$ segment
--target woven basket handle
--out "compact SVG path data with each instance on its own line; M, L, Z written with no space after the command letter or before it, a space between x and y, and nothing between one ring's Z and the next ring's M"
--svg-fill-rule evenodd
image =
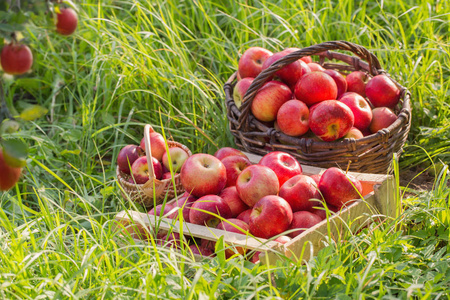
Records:
M148 167L149 171L149 179L152 180L155 178L155 174L152 161L151 148L150 135L150 131L153 131L153 129L151 125L147 124L144 129L144 135L145 149L147 160Z
M251 104L257 92L270 77L279 70L297 60L305 56L316 55L320 54L329 50L344 50L352 52L361 59L365 61L369 64L369 69L372 75L379 73L381 69L381 67L377 57L365 48L359 45L345 41L330 41L304 48L291 53L278 60L269 67L261 72L254 80L248 89L244 97L242 105L240 109L241 113L238 119L239 124L238 129L240 129L244 123L248 120L248 116Z

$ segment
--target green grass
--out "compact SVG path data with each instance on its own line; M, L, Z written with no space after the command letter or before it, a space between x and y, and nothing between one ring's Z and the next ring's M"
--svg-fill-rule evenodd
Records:
M1 194L0 225L0 296L5 299L64 298L110 299L143 298L182 299L229 298L244 299L357 298L448 299L450 292L450 211L446 169L437 173L434 188L426 192L416 192L408 187L409 195L403 195L405 209L401 216L380 226L372 225L358 233L350 233L340 243L332 243L304 265L285 259L273 267L254 265L240 258L226 260L221 256L207 262L195 262L186 250L181 254L149 243L137 244L127 236L121 244L112 220L116 212L134 207L122 197L115 176L115 160L122 145L140 142L144 125L150 123L159 131L190 147L191 151L212 153L219 147L233 145L233 139L228 130L223 85L236 69L239 56L250 46L262 46L274 51L289 47L303 47L330 40L345 40L365 46L378 56L383 67L412 92L413 119L409 139L399 163L401 171L416 166L432 166L440 161L450 163L449 107L450 57L449 39L450 5L448 1L303 1L246 1L239 4L234 1L147 1L143 0L103 1L79 1L80 23L76 35L69 37L57 36L45 20L33 20L25 34L36 57L32 73L18 80L5 82L6 99L19 113L26 103L36 103L49 109L48 115L33 122L23 122L21 131L15 134L31 146L28 163L21 183L10 191Z

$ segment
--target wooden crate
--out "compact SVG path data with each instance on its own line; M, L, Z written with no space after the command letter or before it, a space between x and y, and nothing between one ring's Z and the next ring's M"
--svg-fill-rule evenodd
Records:
M159 230L171 230L195 237L215 241L222 235L226 244L245 247L254 250L261 251L260 261L272 264L281 257L289 257L295 261L302 260L308 260L326 245L325 241L328 237L336 241L348 230L356 230L372 222L376 219L393 218L397 217L400 213L401 204L399 202L400 197L396 197L395 193L396 189L393 175L369 174L349 172L362 182L364 199L356 200L336 214L305 231L287 243L283 245L276 242L246 235L233 233L200 225L183 222L182 224L176 220L160 217L157 221L154 216L134 211L122 211L115 216L115 220L127 229L135 239L145 239L152 232L152 228L159 228ZM302 166L304 175L322 174L326 169L308 166ZM258 163L261 157L250 153L245 153L252 163Z

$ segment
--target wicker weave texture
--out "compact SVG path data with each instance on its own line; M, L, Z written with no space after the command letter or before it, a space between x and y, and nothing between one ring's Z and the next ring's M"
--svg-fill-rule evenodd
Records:
M384 174L391 172L391 165L394 153L400 156L411 126L411 97L408 90L392 78L382 69L376 56L363 47L346 41L332 41L304 48L289 54L277 61L257 76L249 88L244 98L242 106L238 108L233 99L233 89L236 82L236 73L231 76L224 86L226 98L227 114L230 130L235 139L236 145L242 150L261 155L274 151L285 151L296 157L301 164L324 168L337 167L345 169L349 166L349 171ZM357 70L363 71L372 76L385 74L400 88L401 96L399 103L394 110L398 118L392 125L366 137L356 140L352 138L329 142L320 141L310 138L288 136L259 121L251 114L250 109L252 101L258 91L267 80L278 70L304 56L319 55L319 63L325 68L336 70L344 74ZM349 55L331 50L342 50L350 52L355 55Z

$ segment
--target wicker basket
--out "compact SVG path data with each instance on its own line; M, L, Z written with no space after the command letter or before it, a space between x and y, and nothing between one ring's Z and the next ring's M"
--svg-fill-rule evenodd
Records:
M394 153L400 156L411 125L411 117L410 94L407 89L394 80L392 81L401 89L401 98L394 110L398 118L392 125L375 133L358 140L352 138L329 142L318 141L311 138L288 136L257 120L251 113L250 108L254 97L263 84L278 70L304 56L319 55L320 59L319 63L326 69L333 69L345 74L357 70L364 71L373 76L381 74L389 75L382 69L376 56L363 47L349 42L341 41L333 41L319 44L298 50L280 59L257 76L246 93L242 106L238 109L233 99L233 89L236 82L236 73L231 76L224 86L226 97L227 115L231 132L234 136L236 145L242 150L262 155L272 151L284 151L293 155L302 164L325 168L336 166L346 169L349 163L349 170L357 172L378 173L389 173ZM357 56L352 56L328 50L345 50L351 52ZM338 62L325 62L325 59L334 60Z
M153 165L149 162L149 180L144 184L137 184L129 182L131 176L120 171L118 166L116 172L119 183L125 193L124 197L136 203L141 204L148 208L152 208L152 207L162 203L166 199L170 199L185 192L181 184L180 175L178 174L174 176L174 184L172 178L163 180L155 179ZM152 127L150 125L146 125L144 130L145 146L145 152L147 157L147 161L151 162L151 156L150 131ZM181 148L187 152L190 157L192 155L191 151L185 146L177 142L171 141L167 141L168 148L177 147Z

